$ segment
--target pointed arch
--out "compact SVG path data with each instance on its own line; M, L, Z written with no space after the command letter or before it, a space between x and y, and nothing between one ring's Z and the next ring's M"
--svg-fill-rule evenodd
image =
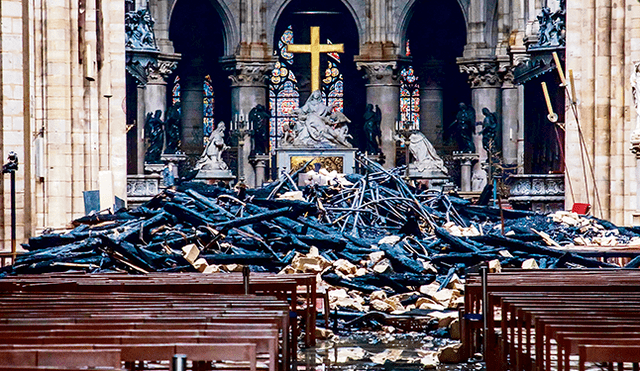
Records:
M233 8L237 8L237 3L226 0L208 0L218 14L222 23L223 27L222 33L224 42L224 48L223 55L232 55L235 51L236 47L240 41L240 32L238 26L240 23L236 16L239 12ZM181 0L169 0L168 24L170 24L176 5ZM228 3L234 4L230 7Z
M406 0L400 3L398 8L400 9L398 18L401 21L396 24L396 28L394 34L401 38L396 41L400 47L399 53L406 56L405 51L408 29L414 13L418 0ZM456 0L462 12L466 29L468 31L470 4L470 0Z
M364 40L365 26L365 19L360 16L366 14L365 12L366 0L340 0L349 12L356 25L358 32L358 40ZM267 19L275 19L269 26L267 30L267 40L273 41L276 37L276 27L287 7L293 0L287 0L280 2L275 2L271 8L267 12Z

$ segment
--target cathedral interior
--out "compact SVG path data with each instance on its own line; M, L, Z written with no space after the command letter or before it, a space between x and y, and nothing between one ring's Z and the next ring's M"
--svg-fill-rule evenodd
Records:
M4 160L0 193L0 340L1 367L105 368L195 370L230 368L282 370L371 369L586 369L640 362L635 320L636 272L640 264L640 2L633 0L323 0L1 0L0 7L0 159ZM557 329L569 325L575 339ZM606 322L596 332L593 322Z

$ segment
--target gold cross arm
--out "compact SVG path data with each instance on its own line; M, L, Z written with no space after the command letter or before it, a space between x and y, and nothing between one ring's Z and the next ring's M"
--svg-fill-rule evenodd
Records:
M289 44L287 47L287 51L291 53L311 53L311 91L320 90L320 53L329 53L333 52L344 53L344 44L320 44L320 31L319 27L310 27L310 44Z

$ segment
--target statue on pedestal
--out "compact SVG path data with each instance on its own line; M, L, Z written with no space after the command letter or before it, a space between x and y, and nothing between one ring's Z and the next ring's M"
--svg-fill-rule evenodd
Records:
M343 147L350 148L353 146L346 140L352 136L348 134L348 129L347 125L350 121L345 115L340 112L332 112L332 108L326 105L323 101L320 89L312 92L306 103L299 109L293 111L297 118L297 122L294 131L291 145L297 147Z
M472 136L475 132L475 121L476 117L474 108L463 103L459 103L459 112L457 113L456 120L450 125L453 131L453 135L458 145L459 151L466 153L475 153L476 149L473 140Z
M380 127L381 121L381 113L380 108L376 105L375 111L372 104L367 104L367 109L363 117L364 121L364 130L366 138L365 152L371 154L377 154L380 152L381 136L381 131Z
M409 149L415 160L411 165L418 173L423 173L427 172L432 173L440 173L445 175L449 172L444 165L444 162L437 153L434 147L422 132L417 131L411 134L409 138L410 143L409 145Z
M224 141L224 132L226 127L224 122L220 122L215 130L213 130L209 138L209 142L205 148L201 157L196 164L195 169L198 170L227 170L228 168L227 164L222 159L222 153L229 148Z
M271 115L264 105L259 104L249 112L249 120L253 129L253 154L267 154L269 145L269 122Z
M148 144L144 159L145 163L154 164L160 163L160 156L162 152L164 138L163 133L163 123L161 119L162 111L157 109L153 117L151 112L147 113L144 129L145 133L145 139Z
M174 154L178 152L180 140L180 103L178 102L172 106L166 111L165 118L165 145L164 154Z

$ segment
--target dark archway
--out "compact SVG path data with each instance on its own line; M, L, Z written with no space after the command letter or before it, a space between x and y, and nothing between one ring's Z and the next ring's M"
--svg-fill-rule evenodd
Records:
M357 71L353 57L359 53L358 29L355 22L346 6L339 0L310 1L306 0L293 0L287 5L277 22L273 43L274 50L279 51L278 43L284 32L290 27L294 31L294 44L308 44L310 39L310 26L320 26L320 42L324 44L329 40L335 44L344 43L344 53L340 53L340 60L338 67L343 79L343 112L352 122L349 126L349 131L354 137L354 146L359 146L358 139L363 137L360 132L362 127L361 119L364 112L365 102L365 91L361 72ZM292 64L288 66L294 73L296 77L299 94L300 105L304 104L310 93L310 54L296 54ZM326 54L321 56L321 78L324 77L325 69L331 59Z
M224 55L225 35L224 26L219 13L214 7L214 3L209 1L195 0L178 0L172 12L169 30L169 38L173 43L176 52L180 53L182 57L175 74L180 77L181 90L194 79L199 81L200 86L203 86L206 76L210 76L210 82L213 88L215 103L213 109L213 119L217 124L220 120L228 122L230 115L230 89L228 75L224 70L219 60ZM197 128L195 123L187 124L191 127L184 127L185 118L189 113L183 110L181 114L183 125L183 148L187 154L199 154L203 145L203 125ZM168 107L172 104L172 94L175 75L170 80L168 90ZM202 104L197 108L194 104L194 109L202 109ZM185 129L190 135L184 136Z
M443 137L445 145L450 142L451 134L448 129L449 124L454 121L458 110L458 103L463 102L471 104L471 90L467 80L467 75L460 72L455 58L462 57L467 38L466 29L466 24L462 10L458 2L454 1L436 1L432 0L424 1L419 0L413 5L411 19L406 33L413 65L422 83L427 83L431 80L435 80L442 87L443 105ZM426 64L441 66L441 71L422 68Z

